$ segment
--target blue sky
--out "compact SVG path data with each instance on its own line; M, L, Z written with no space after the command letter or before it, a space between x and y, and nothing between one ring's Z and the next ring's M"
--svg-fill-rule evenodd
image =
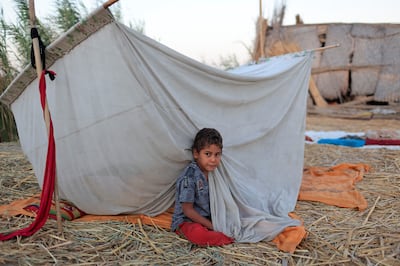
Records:
M120 0L121 10L125 23L133 23L144 22L145 33L150 37L196 60L210 64L218 64L221 57L227 57L235 54L241 64L249 58L246 47L250 47L255 37L255 24L259 11L259 0ZM397 13L400 9L400 0L394 0L286 0L286 12L284 24L289 25L294 24L296 14L300 14L305 23L348 22L373 23L400 23L400 17ZM35 0L36 14L40 19L48 15L54 10L54 0ZM274 7L279 5L280 1L263 0L262 4L264 17L272 18ZM0 5L4 10L5 17L13 20L13 0L1 0ZM90 11L105 1L91 0L82 0Z

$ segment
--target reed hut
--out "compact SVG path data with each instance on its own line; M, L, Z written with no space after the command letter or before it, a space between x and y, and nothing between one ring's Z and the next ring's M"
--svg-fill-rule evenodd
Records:
M327 49L315 53L312 70L312 76L323 98L328 101L341 103L353 100L359 96L370 96L365 98L375 102L397 103L400 98L400 60L398 56L400 52L400 24L332 23L333 24L301 24L288 26L276 25L267 28L264 47L266 57L277 55L286 51L281 47L297 45L299 50L305 50L337 44L341 45L334 49Z

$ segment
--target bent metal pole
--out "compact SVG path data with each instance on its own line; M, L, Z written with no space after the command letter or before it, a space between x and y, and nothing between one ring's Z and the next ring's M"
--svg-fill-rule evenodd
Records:
M37 37L32 39L32 44L34 53L36 69L38 79L40 82L41 75L43 70L43 66L41 60L39 44L39 40ZM54 193L54 199L56 207L56 212L58 231L60 233L62 233L62 224L60 206L59 194L57 180L57 175L55 176ZM34 0L29 0L29 11L31 29L32 28L36 27L36 20ZM47 131L49 134L50 122L50 114L48 106L47 99L45 101L44 118L46 126Z

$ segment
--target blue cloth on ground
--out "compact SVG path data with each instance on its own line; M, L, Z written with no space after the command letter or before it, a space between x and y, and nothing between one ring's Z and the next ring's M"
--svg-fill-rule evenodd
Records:
M358 139L344 138L338 138L334 139L322 139L318 140L317 144L328 144L344 146L353 147L361 147L365 145L365 141L366 140L357 138Z

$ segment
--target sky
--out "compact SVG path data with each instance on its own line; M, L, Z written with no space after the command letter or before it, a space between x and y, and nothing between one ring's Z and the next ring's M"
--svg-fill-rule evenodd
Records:
M177 51L201 62L212 65L219 65L221 58L227 58L234 55L241 64L247 62L250 57L248 49L252 47L255 36L255 24L260 11L260 0L119 0L124 24L132 23L134 25L144 23L144 30L146 35ZM305 23L328 23L332 22L353 23L400 23L400 17L397 13L400 9L400 0L286 0L286 9L284 25L294 25L295 17L298 13ZM35 0L35 9L37 17L44 18L52 13L55 7L55 0ZM265 0L261 2L263 17L272 18L274 8L279 7L282 1L277 0L271 1ZM14 0L0 0L0 6L4 11L4 15L7 20L14 20ZM106 1L92 0L81 0L90 11Z

